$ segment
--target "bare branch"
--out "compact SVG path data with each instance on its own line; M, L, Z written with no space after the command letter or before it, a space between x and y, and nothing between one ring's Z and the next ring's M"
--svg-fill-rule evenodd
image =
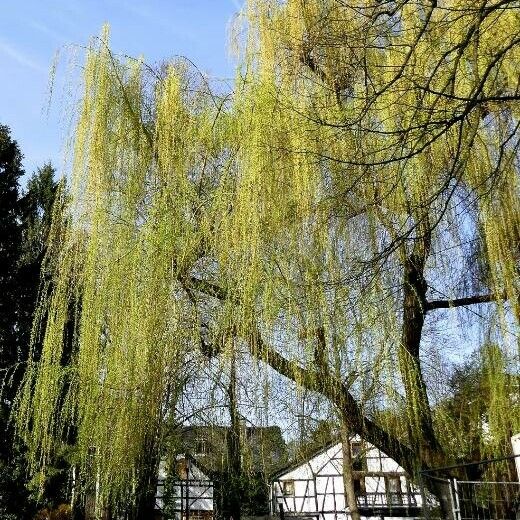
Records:
M425 308L426 312L431 310L453 308L463 306L467 306L482 303L487 303L501 301L507 299L506 294L497 295L493 292L488 294L480 295L476 295L468 297L455 299L437 300L426 302Z

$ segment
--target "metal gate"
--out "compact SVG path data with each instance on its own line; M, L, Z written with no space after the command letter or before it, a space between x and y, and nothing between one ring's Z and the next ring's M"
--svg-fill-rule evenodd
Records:
M455 502L455 519L460 520L520 520L520 482L466 481L458 481L454 478L453 482Z
M427 520L443 520L447 518L454 520L520 520L520 482L511 480L516 476L514 471L509 471L508 464L514 462L514 457L504 457L499 459L490 460L424 472L421 475L421 488L424 516ZM440 478L434 475L435 472L455 472L462 469L467 469L469 466L479 466L481 476L498 475L509 477L511 481L498 479L466 480ZM502 464L501 470L497 470L494 465ZM444 507L441 509L441 500Z

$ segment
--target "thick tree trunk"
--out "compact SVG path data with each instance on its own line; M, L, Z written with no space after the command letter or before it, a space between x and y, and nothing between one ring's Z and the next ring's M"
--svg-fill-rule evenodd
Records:
M361 520L361 518L358 507L354 484L354 480L351 447L350 443L351 435L346 418L341 413L341 436L342 444L343 466L343 478L345 498L345 502L348 507L351 519L354 520Z
M422 237L416 239L412 253L404 260L403 287L403 318L401 338L398 354L399 367L406 395L406 408L410 443L419 453L419 459L429 466L441 465L446 461L436 437L426 385L423 377L420 359L420 348L427 307L426 295L427 285L424 274L425 266L430 250L430 230L426 224L419 227Z
M446 479L430 479L429 482L423 482L423 485L427 487L439 501L442 518L448 520L457 520L454 514L454 491L452 487L452 483Z
M229 404L230 427L227 433L227 473L226 477L227 485L223 493L224 502L223 513L225 520L231 518L234 520L240 520L241 515L242 499L243 475L241 457L241 443L240 439L241 431L240 419L238 409L236 387L236 360L234 354L231 360L230 373L230 381L227 389Z
M160 456L156 440L152 438L146 450L138 481L136 503L132 517L136 520L148 520L154 517L155 500L159 467Z

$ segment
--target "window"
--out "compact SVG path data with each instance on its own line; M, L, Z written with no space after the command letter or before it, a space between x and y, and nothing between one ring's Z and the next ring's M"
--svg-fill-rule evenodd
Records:
M402 505L403 501L402 491L401 486L401 481L399 476L393 476L389 477L386 477L386 488L388 500L388 503L394 505Z
M209 453L208 446L206 439L200 438L196 440L196 452L195 450L196 455L205 455Z
M293 496L295 488L293 480L282 481L282 492L284 496Z
M362 442L355 441L351 443L352 467L354 471L367 471L367 464Z
M355 495L361 495L365 494L366 490L365 485L365 481L364 477L357 477L359 478L354 478L354 489Z

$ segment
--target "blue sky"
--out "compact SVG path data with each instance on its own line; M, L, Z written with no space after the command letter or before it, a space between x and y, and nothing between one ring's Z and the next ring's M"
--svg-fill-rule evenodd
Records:
M213 76L227 78L232 76L234 67L229 50L229 25L244 0L0 0L0 122L9 126L25 157L24 165L28 173L50 159L59 169L63 161L63 143L66 124L65 104L57 89L50 110L47 111L49 73L56 50L62 55L57 71L57 87L71 72L67 72L67 55L70 44L85 45L91 35L97 35L104 22L110 23L112 48L116 51L135 56L143 55L148 63L153 63L175 55L186 55L203 70Z

